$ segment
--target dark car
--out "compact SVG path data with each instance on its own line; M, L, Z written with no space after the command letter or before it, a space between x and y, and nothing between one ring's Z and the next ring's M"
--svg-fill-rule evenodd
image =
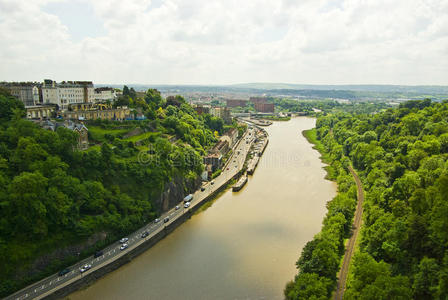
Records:
M150 232L146 231L141 234L141 238L144 238L148 236L150 234L148 233Z
M201 191L205 191L205 187L201 187L200 191L201 189Z
M170 220L169 217L165 217L167 218L164 218L164 223L166 223Z
M57 274L60 276L62 276L70 272L70 269L67 268L62 270Z
M103 255L103 251L97 251L96 253L95 251L94 257L97 258Z

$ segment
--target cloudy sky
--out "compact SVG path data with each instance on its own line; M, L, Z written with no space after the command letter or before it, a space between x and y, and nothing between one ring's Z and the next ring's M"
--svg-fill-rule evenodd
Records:
M448 0L184 0L0 0L0 80L15 81L38 80L49 78L57 80L92 80L96 83L199 84L226 84L252 82L279 82L313 84L429 84L448 85Z

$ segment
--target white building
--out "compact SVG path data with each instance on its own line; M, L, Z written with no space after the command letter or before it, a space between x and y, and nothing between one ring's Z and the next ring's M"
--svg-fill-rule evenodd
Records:
M40 83L34 82L1 82L0 86L5 88L14 96L21 100L26 107L34 106L39 105L41 101L40 92Z
M95 88L94 93L95 101L98 102L105 102L109 101L111 102L115 100L116 98L116 94L114 89L109 87L102 87L100 88Z
M70 104L85 103L92 103L95 101L95 97L93 83L90 81L72 81L57 83L54 81L46 79L42 86L42 93L43 103L46 104L52 103L58 105L60 110L67 110Z

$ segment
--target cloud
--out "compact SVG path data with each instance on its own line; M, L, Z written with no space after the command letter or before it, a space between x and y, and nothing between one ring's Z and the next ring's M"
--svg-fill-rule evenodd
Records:
M248 1L226 0L132 0L128 1L108 0L74 0L92 9L93 17L105 29L94 35L88 32L88 26L79 26L76 39L73 35L73 28L67 27L67 13L47 12L44 7L56 3L61 8L70 7L67 1L51 0L22 1L0 0L0 36L2 43L0 50L0 80L40 80L49 76L57 80L82 79L113 83L175 83L220 84L261 81L268 82L319 83L333 84L352 83L417 84L448 84L448 0L442 0L371 0L359 1L353 0L337 1L333 0L277 1L260 0Z

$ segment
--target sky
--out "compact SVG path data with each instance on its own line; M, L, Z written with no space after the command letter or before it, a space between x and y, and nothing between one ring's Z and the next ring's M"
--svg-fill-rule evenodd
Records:
M45 78L57 80L91 80L95 83L186 84L216 85L255 82L314 84L389 84L412 85L448 85L448 0L186 0L0 0L0 81L41 81Z

